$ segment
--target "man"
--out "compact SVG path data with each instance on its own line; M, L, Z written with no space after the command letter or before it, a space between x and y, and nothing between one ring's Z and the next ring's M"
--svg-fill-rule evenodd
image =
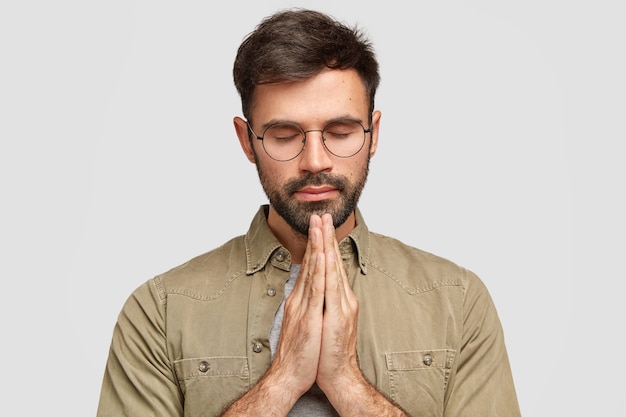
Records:
M260 208L247 234L150 280L135 291L124 306L115 329L100 398L98 416L145 415L170 416L334 416L519 416L519 411L499 319L486 289L474 274L446 260L369 231L356 205L368 175L369 159L376 153L381 113L374 109L374 97L379 82L378 65L369 42L359 33L322 14L306 10L288 10L266 18L241 44L234 65L234 80L241 97L244 118L235 117L234 126L245 156L255 165L270 204Z

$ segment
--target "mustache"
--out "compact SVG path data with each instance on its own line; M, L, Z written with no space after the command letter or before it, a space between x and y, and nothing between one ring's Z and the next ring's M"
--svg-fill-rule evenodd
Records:
M326 173L316 173L318 174L309 173L301 178L290 181L286 184L285 189L290 195L307 186L314 186L329 185L340 191L343 191L345 187L345 179L340 176L333 175Z

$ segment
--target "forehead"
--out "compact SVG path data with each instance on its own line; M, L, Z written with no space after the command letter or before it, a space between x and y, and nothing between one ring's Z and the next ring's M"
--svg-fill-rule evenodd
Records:
M352 69L347 70L327 69L306 80L301 81L262 85L256 87L251 112L251 116L256 123L267 123L277 120L288 120L304 124L309 123L321 123L340 117L350 117L362 120L366 119L369 107L369 99L363 82L357 72Z

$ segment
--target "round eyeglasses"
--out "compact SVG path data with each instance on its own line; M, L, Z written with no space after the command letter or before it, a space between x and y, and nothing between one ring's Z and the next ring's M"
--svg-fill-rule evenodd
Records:
M261 140L265 151L269 157L277 161L288 161L297 157L304 149L306 142L306 134L312 132L321 132L323 146L332 154L341 158L348 158L357 154L363 148L366 133L371 133L371 128L365 129L359 121L348 119L343 119L329 123L323 130L309 130L305 131L298 125L294 123L277 123L269 125L264 131L262 136L258 136L248 122L248 128L257 140Z

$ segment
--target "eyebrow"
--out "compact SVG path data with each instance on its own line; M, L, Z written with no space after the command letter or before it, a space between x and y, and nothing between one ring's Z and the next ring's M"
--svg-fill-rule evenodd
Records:
M260 126L263 131L272 125L283 124L289 124L296 125L303 129L300 123L292 120L284 119L273 119ZM321 128L323 128L329 124L336 122L347 121L354 121L363 124L363 119L353 117L349 115L344 115L346 116L341 116L326 120Z

